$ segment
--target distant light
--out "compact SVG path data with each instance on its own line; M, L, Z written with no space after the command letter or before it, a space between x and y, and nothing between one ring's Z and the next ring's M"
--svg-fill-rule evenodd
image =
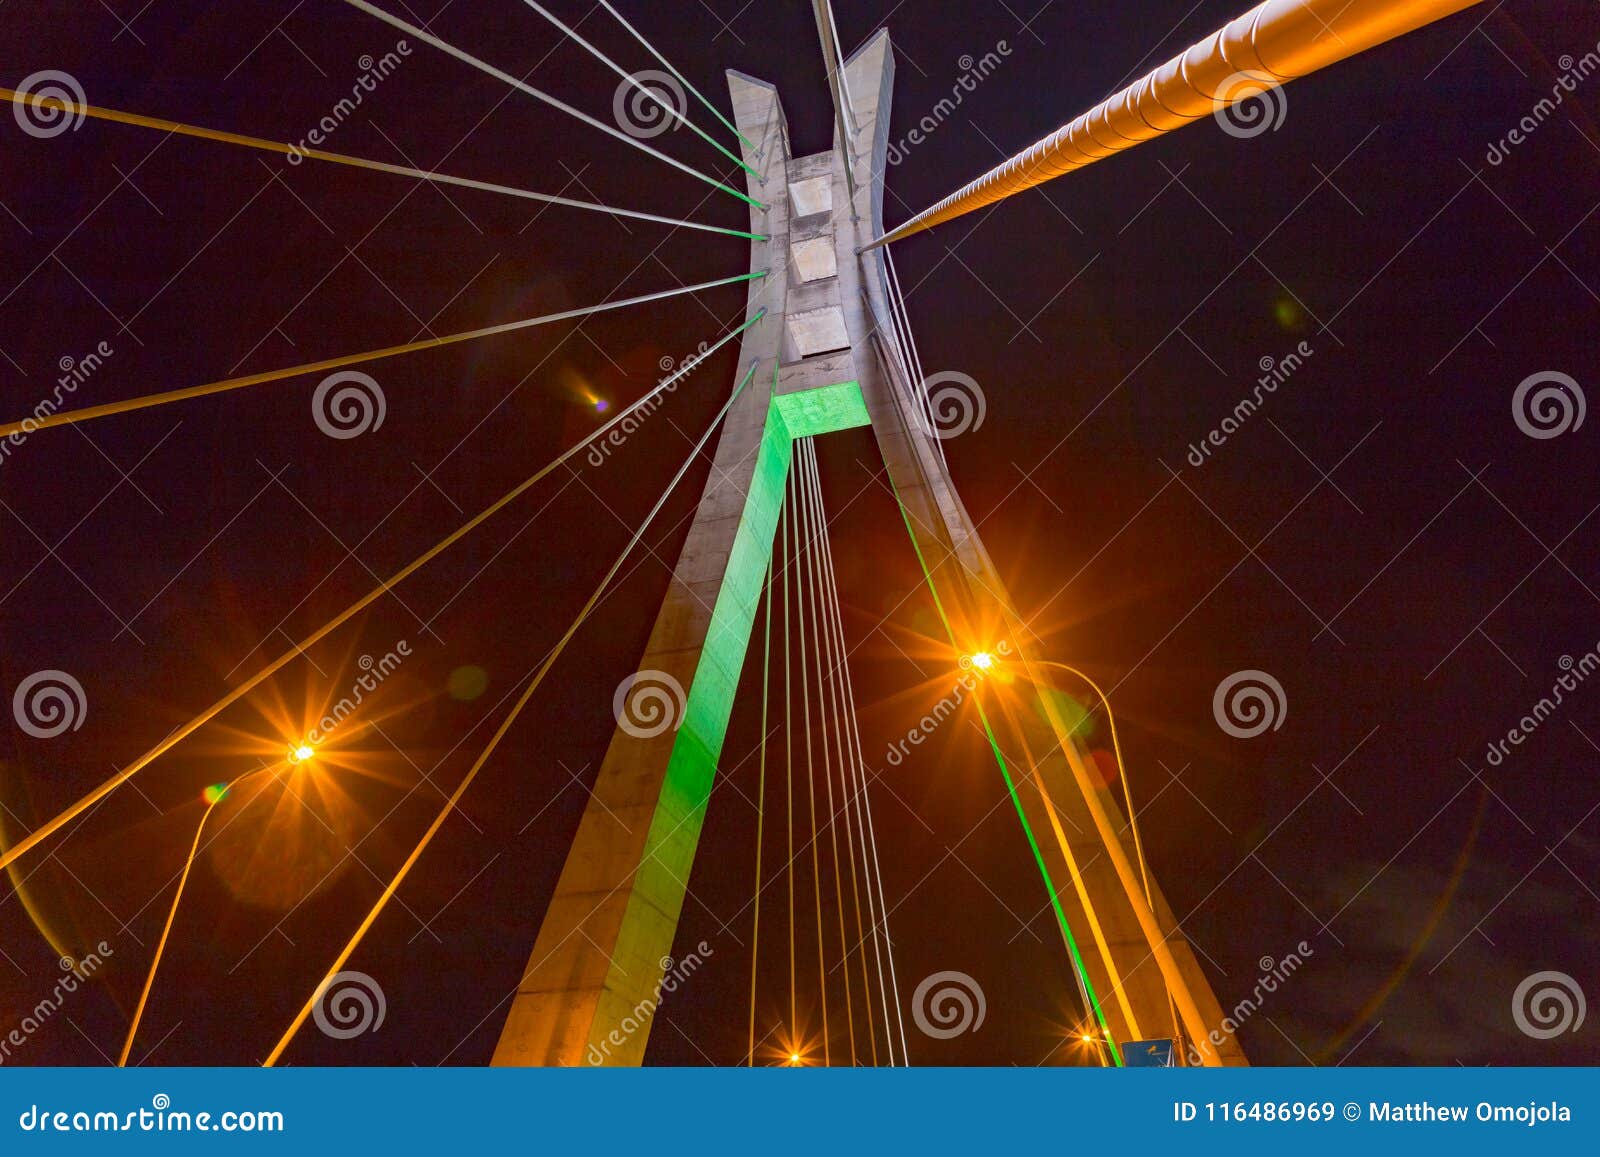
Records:
M1081 1036L1081 1041L1085 1043L1093 1043L1094 1037L1088 1033Z
M447 682L447 692L451 698L460 701L472 701L481 696L487 688L489 679L488 674L481 666L468 665L457 668L450 673Z
M228 796L228 784L214 784L205 788L202 794L205 801L208 805L216 805Z
M792 1053L789 1058L791 1066L799 1066L802 1061L801 1055L798 1053Z
M311 745L301 744L290 749L289 759L291 763L298 764L308 761L314 757L316 751Z
M967 662L963 665L986 671L993 669L996 663L996 659L993 653L986 651L980 651L967 656Z

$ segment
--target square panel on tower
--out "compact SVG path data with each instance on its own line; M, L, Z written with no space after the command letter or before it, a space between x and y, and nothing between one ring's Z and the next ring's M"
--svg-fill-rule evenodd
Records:
M800 282L805 283L818 281L837 276L838 268L833 234L829 233L818 236L794 241L791 246L790 262L791 268Z
M849 348L851 344L842 310L838 305L833 305L822 308L788 314L787 325L790 338L801 357Z
M788 183L788 188L793 215L799 218L831 213L833 208L832 179L829 174Z

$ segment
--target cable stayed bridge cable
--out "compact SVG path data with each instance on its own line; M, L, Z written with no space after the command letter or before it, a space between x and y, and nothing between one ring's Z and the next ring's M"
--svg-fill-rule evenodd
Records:
M706 108L748 148L758 150L757 146L747 138L705 97L625 18L606 0L599 0L600 4L628 31L639 41L675 80L682 84L688 92L695 96Z
M846 983L847 1011L850 1011L849 958L853 948L845 926L846 912L839 861L837 830L842 809L858 936L854 948L860 957L864 1016L871 1053L876 1065L876 1035L872 1020L870 980L867 967L851 804L851 793L846 770L850 756L841 705L840 661L836 656L833 616L823 550L828 546L827 525L823 510L814 437L805 439L799 447L796 468L800 470L812 532L812 578L817 592L818 618L821 627L817 644L819 665L834 736L834 749L840 781L839 807L834 807L832 767L828 768L830 835L836 867L842 965ZM854 1022L852 1010L852 1061L856 1064Z
M766 240L762 236L744 231L532 191L512 186L379 161L159 118L64 100L58 97L27 93L0 87L0 95L14 104L77 115L245 147L286 156L292 161L310 159L555 205L753 240Z
M871 249L936 226L1246 101L1260 101L1268 91L1481 2L1477 0L1264 0L1188 49L862 248Z
M323 990L343 968L457 805L579 630L606 593L607 589L699 456L753 376L759 362L754 362L702 435L570 625L542 661L517 700L463 778L339 954L263 1064L264 1068L274 1066L313 1010Z
M1115 761L1127 808L1128 823L1133 839L1136 857L1147 903L1154 909L1153 891L1142 841L1137 809L1131 795L1131 783L1128 776L1116 725L1115 716L1108 697L1096 681L1075 666L1052 660L1037 660L1041 665L1058 668L1072 675L1088 686L1100 700L1107 718ZM1174 1031L1174 1039L1181 1044L1184 1036L1182 1025L1169 990L1168 1000Z
M828 692L828 674L822 641L823 630L820 600L821 574L818 558L818 540L822 532L818 528L814 500L805 467L814 449L811 438L805 438L795 448L795 461L792 468L799 476L800 514L805 527L807 574L813 661L817 680L821 767L826 790L828 817L827 826L835 876L835 898L842 966L841 970L847 1014L847 1029L852 1067L857 1064L855 1020L848 964L849 941L846 929L843 890L843 874L838 845L838 813L833 792L832 753L838 746L838 714ZM829 731L830 717L834 728L834 742L830 744Z
M768 275L764 272L745 274L536 317L323 360L85 408L57 412L0 424L0 437L36 431L291 378L507 333L727 285L757 280Z
M806 440L801 461L812 497L811 508L818 544L818 589L823 622L822 647L827 675L828 698L833 721L846 843L846 851L851 873L851 895L855 911L857 936L854 949L860 958L864 1016L873 1064L877 1064L876 1032L872 1020L871 985L865 953L865 927L861 911L860 878L856 857L852 802L847 767L852 757L844 720L853 707L843 702L840 658L835 643L833 608L827 583L826 552L831 550L821 492L815 442L814 438ZM841 897L841 939L844 943L845 967L848 973L848 959L852 948L843 927L844 905Z
M893 1043L896 1030L889 1017L891 1006L895 1012L901 1046L901 1064L908 1064L902 1012L888 921L888 910L883 893L881 865L878 857L875 827L872 822L870 802L851 675L838 598L837 584L830 543L825 541L824 559L827 591L833 606L834 627L840 654L852 747L849 765L852 775L851 792L856 805L856 822L865 864L869 845L871 850L870 869L867 873L869 918L873 930L874 952L878 970L890 1064L894 1064ZM883 960L887 956L889 968L889 990L884 989ZM819 474L814 481L821 510L820 479ZM878 943L881 928L881 951ZM874 885L877 893L874 904Z
M801 702L805 736L805 770L810 811L812 867L816 916L818 967L824 1065L831 1066L831 1042L829 1030L820 860L816 805L813 732L807 664L805 603L797 590L797 619L799 623L799 641ZM798 569L803 549L804 519L798 510L793 525L795 559L800 585L804 584L804 573ZM800 493L797 473L792 468L789 473L789 502L797 501Z
M1093 1013L1105 1034L1113 1059L1119 1068L1123 1063L1119 1047L1112 1035L1102 1007L1060 900L1060 893L1053 882L1037 838L1029 821L1008 762L1000 747L982 702L980 698L974 702L983 733L990 746L1046 890L1071 960L1080 978ZM909 535L938 617L953 648L961 645L917 539L910 513L903 499L891 480L890 484Z
M705 132L669 101L664 99L654 90L629 73L574 29L562 21L535 0L522 0L559 30L622 78L636 90L649 98L666 112L752 176L761 179L761 175L740 157Z
M746 203L763 209L767 206L717 179L654 148L640 139L585 113L419 27L389 13L364 0L343 0L348 4L373 16L540 101L654 158Z
M703 362L703 356L685 362L649 392L567 450L340 612L178 728L73 804L0 853L1 871L152 763L306 651L499 512L555 470L649 404ZM734 339L765 316L764 309L706 349L706 357Z

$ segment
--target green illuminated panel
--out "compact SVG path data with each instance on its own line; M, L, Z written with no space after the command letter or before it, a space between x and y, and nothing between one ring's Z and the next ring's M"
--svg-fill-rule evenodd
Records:
M795 439L868 425L870 420L858 383L849 382L778 396L774 403L790 433Z

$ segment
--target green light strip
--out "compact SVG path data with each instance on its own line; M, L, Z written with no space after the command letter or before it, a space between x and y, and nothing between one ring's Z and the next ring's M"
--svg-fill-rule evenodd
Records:
M1054 887L1039 844L1028 821L1007 764L980 699L974 699L986 737L991 747L1056 915L1072 960L1087 993L1095 1016L1100 1025L1116 1066L1120 1067L1124 1064L1120 1049L1114 1038ZM959 646L912 526L909 515L891 477L890 484L939 616L953 647Z
M654 961L671 948L671 932L680 914L716 772L771 559L796 438L867 424L869 417L857 382L777 396L778 366L774 364L773 388L750 482L691 685L685 703L612 958L612 970L622 968L618 962ZM600 1036L632 1012L631 1002L607 1007L607 996L591 1030ZM739 386L742 391L756 369L754 365ZM803 435L789 427L790 415Z

